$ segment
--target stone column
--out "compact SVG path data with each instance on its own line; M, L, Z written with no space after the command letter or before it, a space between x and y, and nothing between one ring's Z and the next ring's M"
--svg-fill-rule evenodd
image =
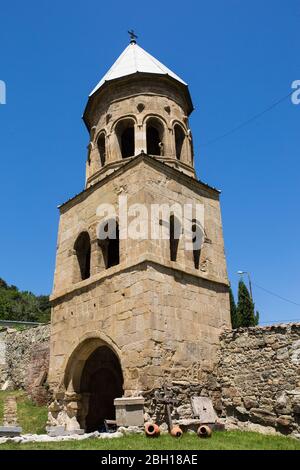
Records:
M146 137L145 126L141 125L143 124L138 124L136 125L135 126L135 155L136 155L140 154L142 150L146 153L147 152L146 145Z
M68 392L56 393L53 401L48 408L48 415L47 430L50 435L84 434L84 430L80 428L80 425L77 419L80 414L81 406L81 395L74 392Z
M97 238L91 240L91 276L101 272L105 269L105 265L102 251Z

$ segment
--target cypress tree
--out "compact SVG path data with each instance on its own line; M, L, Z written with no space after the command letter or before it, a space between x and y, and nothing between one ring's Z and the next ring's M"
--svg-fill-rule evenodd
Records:
M240 326L239 324L239 320L237 312L237 308L236 306L234 296L231 287L229 287L230 306L231 322L233 330L234 329L238 328Z
M254 304L251 298L248 290L243 280L240 279L238 289L238 296L237 315L240 321L240 326L244 327L248 327L257 325L258 321L258 317L255 313Z

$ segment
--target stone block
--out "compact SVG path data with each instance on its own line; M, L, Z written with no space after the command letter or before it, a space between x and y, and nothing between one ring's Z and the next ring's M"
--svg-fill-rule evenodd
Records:
M125 426L123 427L132 426L144 426L144 397L129 397L127 398L116 398L114 401L116 412L116 418L117 426Z
M80 429L68 430L66 429L65 425L59 425L55 426L47 426L46 429L47 433L50 437L69 436L78 435L82 435L85 433L84 429Z
M252 408L257 408L258 404L258 403L255 397L249 397L247 396L243 398L244 405L247 410L248 410Z
M267 410L258 408L252 408L250 411L250 419L252 422L266 426L273 426L274 428L276 421L276 415L273 413Z

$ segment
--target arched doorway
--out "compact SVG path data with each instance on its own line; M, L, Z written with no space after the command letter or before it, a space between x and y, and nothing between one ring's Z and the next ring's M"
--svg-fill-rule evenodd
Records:
M80 383L80 393L87 398L88 402L87 411L85 418L85 428L87 432L91 432L102 429L104 423L104 419L115 419L115 414L114 399L123 395L123 379L121 367L118 359L115 353L108 347L104 345L94 350L86 360L83 368Z

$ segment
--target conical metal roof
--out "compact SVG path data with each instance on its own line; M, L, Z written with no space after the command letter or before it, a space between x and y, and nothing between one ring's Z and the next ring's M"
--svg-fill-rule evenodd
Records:
M116 61L93 90L89 96L91 96L107 82L116 79L137 73L138 72L154 74L165 75L169 76L176 80L182 84L187 86L187 84L179 77L155 58L148 53L134 42L131 42L121 54Z

